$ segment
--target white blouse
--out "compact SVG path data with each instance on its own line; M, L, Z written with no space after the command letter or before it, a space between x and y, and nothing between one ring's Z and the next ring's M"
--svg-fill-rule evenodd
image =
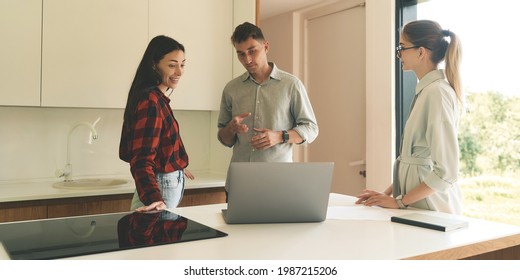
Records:
M413 204L411 206L419 208L457 214L461 214L461 194L457 183L459 167L459 151L457 129L459 114L456 93L446 80L442 70L434 70L425 75L416 86L416 100L404 129L401 152L398 164L396 164L397 180L397 190L400 194L404 195L423 182L435 191L432 195Z

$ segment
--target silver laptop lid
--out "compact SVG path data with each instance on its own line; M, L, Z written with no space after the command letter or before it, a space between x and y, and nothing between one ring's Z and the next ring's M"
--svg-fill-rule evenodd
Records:
M291 222L316 222L323 221L326 217L329 195L331 188L334 163L330 162L281 163L265 162L235 162L230 165L228 176L228 207L225 219L227 223L268 223Z

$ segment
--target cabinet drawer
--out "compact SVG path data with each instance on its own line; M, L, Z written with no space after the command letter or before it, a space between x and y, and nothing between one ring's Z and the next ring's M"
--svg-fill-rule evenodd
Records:
M47 207L44 202L40 201L36 201L34 202L14 202L0 203L0 222L7 222L27 220L43 219L47 218Z
M115 195L105 196L87 197L62 199L58 199L53 201L49 201L47 212L47 217L50 218L87 215L108 213L123 212L129 211L132 198L132 194L125 194L123 195Z

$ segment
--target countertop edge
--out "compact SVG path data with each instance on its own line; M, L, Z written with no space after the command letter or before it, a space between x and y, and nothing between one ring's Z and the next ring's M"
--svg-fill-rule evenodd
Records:
M135 184L132 176L118 175L100 175L98 176L87 176L79 177L76 179L97 178L103 178L126 179L128 183L119 187L113 187L102 189L79 189L75 190L71 189L59 189L52 186L55 183L60 180L43 179L39 180L24 180L0 182L0 203L4 203L28 201L85 197L96 196L103 196L125 194L132 194L135 190ZM185 189L198 189L220 187L225 185L226 174L216 172L209 170L193 172L195 176L195 180L186 180L186 184Z

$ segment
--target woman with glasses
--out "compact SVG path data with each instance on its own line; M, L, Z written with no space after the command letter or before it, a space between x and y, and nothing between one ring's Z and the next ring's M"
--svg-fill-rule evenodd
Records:
M461 214L461 196L457 181L458 176L459 150L457 134L457 126L462 99L462 90L459 71L461 59L461 46L458 37L452 31L442 29L438 23L430 20L419 20L406 24L401 32L399 45L395 53L400 60L403 71L413 71L419 79L408 119L403 132L400 154L395 163L393 184L382 193L371 190L365 190L359 195L356 203L371 206L379 206L387 208L405 208L409 206L430 210ZM439 69L439 64L445 60L445 70Z

